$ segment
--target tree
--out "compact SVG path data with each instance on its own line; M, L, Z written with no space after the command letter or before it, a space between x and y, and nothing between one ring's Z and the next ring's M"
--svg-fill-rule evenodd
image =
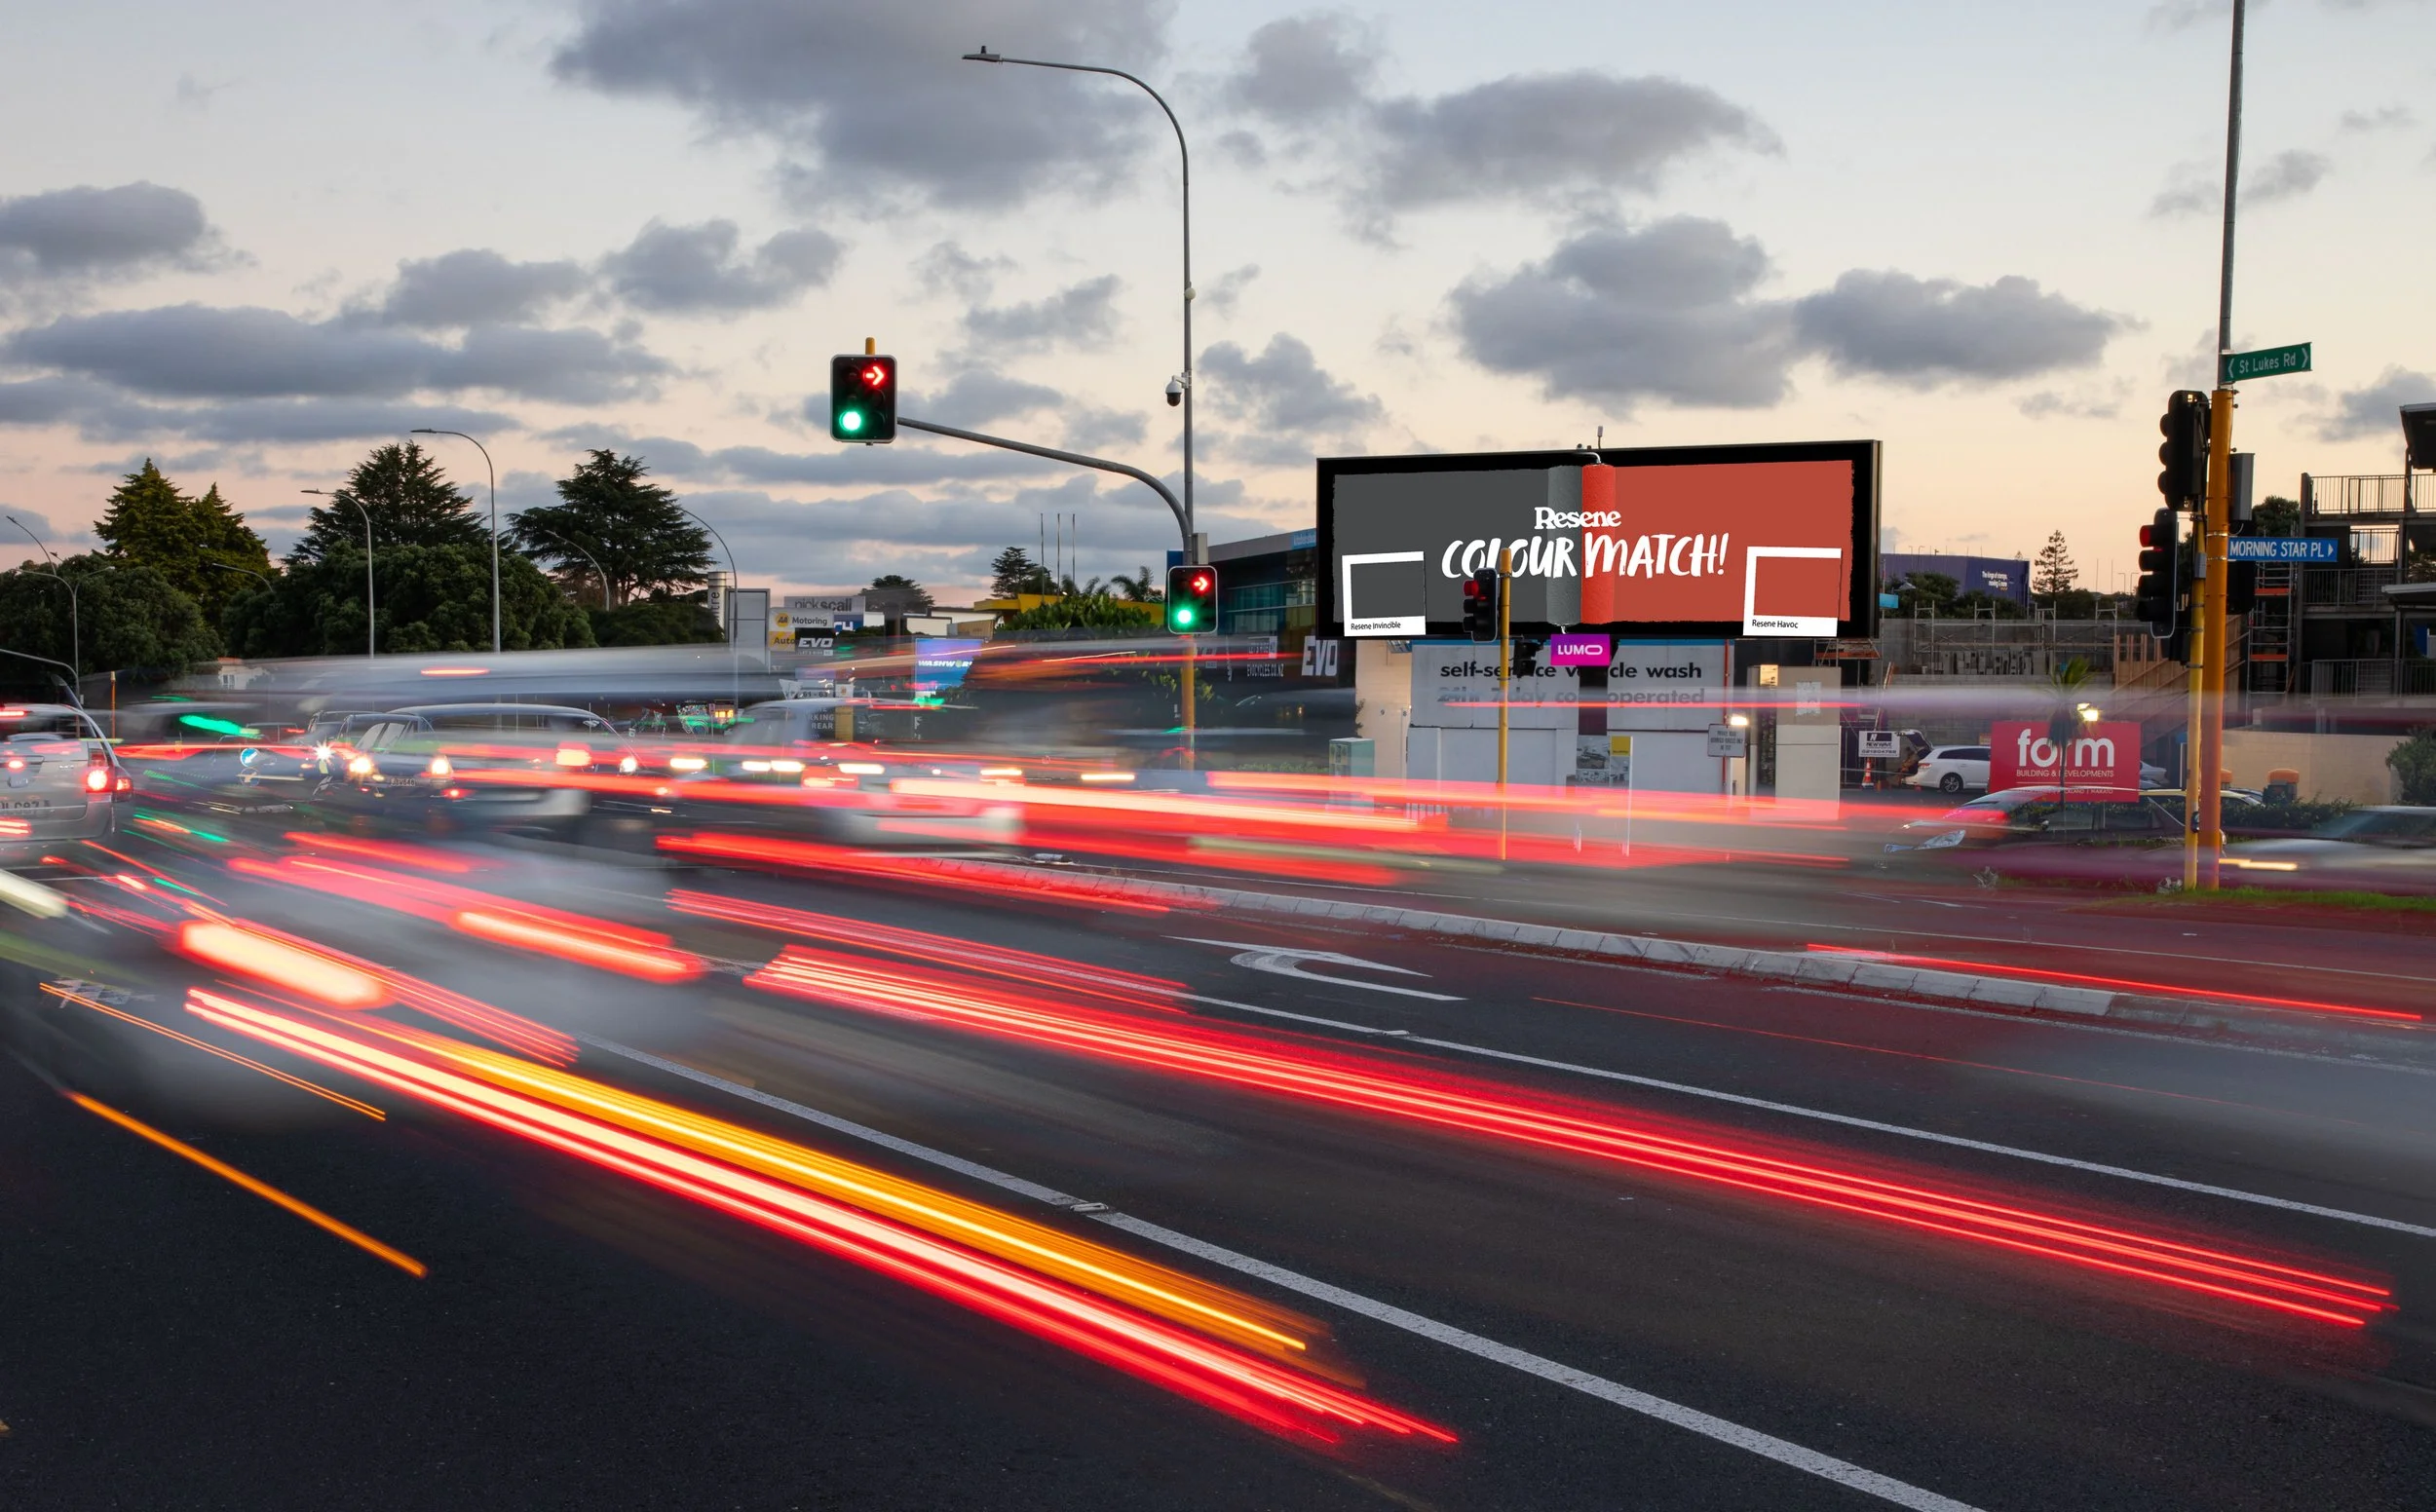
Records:
M1164 602L1164 584L1153 578L1151 568L1144 563L1135 575L1114 574L1111 585L1122 591L1127 602L1157 604Z
M487 651L490 643L490 554L486 544L379 546L374 556L378 603L377 649L382 655ZM233 652L248 658L361 655L365 645L362 550L336 549L318 560L297 562L270 585L252 585L230 604L224 622ZM500 560L502 641L505 650L553 649L593 645L590 620L533 562L511 552Z
M865 591L868 602L885 612L927 614L933 606L933 596L918 582L899 574L890 573L876 577Z
M2058 595L2073 589L2076 585L2077 571L2069 551L2063 533L2058 529L2053 531L2034 561L2032 579L2033 597L2051 601Z
M2289 537L2299 534L2301 523L2301 509L2298 501L2280 495L2269 495L2253 508L2253 533L2262 536Z
M310 510L308 530L288 553L288 564L317 563L341 550L362 554L366 513L369 517L377 560L388 547L482 547L486 573L481 600L487 613L488 538L485 526L473 510L471 498L446 480L434 457L414 442L380 446L352 471L346 483L328 502Z
M1894 586L1902 613L1939 617L1949 613L1960 590L1959 581L1948 575L1919 571L1908 576Z
M249 581L233 567L267 575L272 567L264 542L225 501L214 482L200 500L185 496L148 458L141 469L125 476L93 528L114 559L147 567L199 604L208 624L215 624L226 603Z
M1002 550L991 562L993 597L1010 598L1023 594L1043 594L1055 591L1054 585L1047 568L1035 562L1021 547L1010 547Z
M725 630L701 598L653 597L633 600L614 609L587 610L595 643L607 647L721 643L729 639Z
M1151 604L1126 601L1104 592L1061 597L1002 619L1000 630L1032 630L1082 628L1146 632L1159 624L1159 610Z
M644 480L649 468L639 457L594 448L555 488L561 502L511 514L509 535L521 551L552 562L560 574L591 576L594 564L605 577L605 606L614 609L638 595L673 593L705 586L714 562L707 534L683 511L672 489Z
M2386 758L2397 778L2400 802L2411 805L2436 805L2436 730L2421 730L2396 745Z
M182 672L193 663L219 656L220 642L195 601L151 568L98 554L81 554L46 568L74 585L76 613L71 617L67 588L52 578L24 570L0 573L0 646L93 671Z

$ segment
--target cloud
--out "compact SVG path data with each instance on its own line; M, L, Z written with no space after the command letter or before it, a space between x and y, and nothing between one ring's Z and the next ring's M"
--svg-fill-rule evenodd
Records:
M2024 416L2034 419L2059 418L2100 420L2113 420L2119 416L2121 407L2119 398L2068 396L2051 391L2041 391L2028 396L2019 401L2017 407Z
M2332 160L2322 153L2294 149L2277 153L2256 168L2242 186L2242 204L2262 206L2299 198L2313 190L2333 169Z
M605 256L601 266L611 291L629 305L652 313L737 315L785 304L809 288L826 284L836 269L842 250L836 239L815 228L779 232L746 257L739 254L740 229L732 221L716 219L690 226L672 226L655 219L626 247Z
M1257 264L1246 264L1221 274L1206 285L1197 287L1195 302L1197 308L1217 318L1232 314L1244 290L1260 275L1261 269Z
M1766 250L1718 220L1678 216L1638 228L1596 226L1561 244L1548 258L1500 279L1475 276L1449 294L1455 332L1465 356L1492 371L1536 377L1550 398L1591 397L1625 403L1648 397L1680 404L1764 407L1783 398L1796 347L1789 314L1781 303L1755 300L1752 293L1770 269Z
M1751 113L1706 88L1659 77L1626 78L1583 70L1562 73L1512 76L1443 96L1383 100L1375 114L1382 144L1365 193L1382 208L1407 208L1463 201L1543 195L1572 190L1655 190L1667 170L1700 152L1726 144L1771 152L1776 139Z
M1273 20L1257 28L1247 41L1243 62L1223 87L1223 98L1235 108L1286 126L1307 127L1360 109L1367 101L1382 53L1376 33L1346 15L1331 13L1312 13Z
M965 429L981 427L1006 418L1058 406L1064 397L1055 389L1007 376L995 370L975 368L960 374L934 397L916 395L905 396L925 418Z
M2348 133L2364 133L2407 128L2416 124L2417 118L2409 107L2401 104L2391 104L2372 110L2345 110L2338 120L2339 131Z
M958 60L982 44L1001 44L1022 57L1085 59L1138 72L1161 57L1173 0L933 0L926 4L874 5L865 0L582 0L578 29L551 62L560 80L608 93L674 100L720 130L767 137L786 149L791 170L817 197L911 195L951 206L1006 205L1047 185L1085 191L1120 174L1150 136L1156 114L1127 85Z
M2336 441L2379 436L2400 444L2399 407L2406 404L2436 402L2436 376L2396 366L2386 368L2373 385L2340 394L2332 411L2320 417L2316 429L2321 439Z
M988 296L998 276L1013 268L1013 261L1002 255L977 256L967 251L957 243L950 241L936 244L914 264L917 276L928 285L942 286L976 304Z
M2124 321L2117 317L2077 305L2024 277L2004 276L1985 285L1966 285L1951 280L1923 280L1901 272L1854 270L1842 275L1833 286L1794 302L1794 330L1806 348L1823 355L1838 371L1887 378L1921 388L1947 381L2010 379L2095 362Z
M2242 208L2259 208L2300 198L2311 191L2332 171L2333 162L2325 153L2292 148L2275 154L2254 166L2241 186L2240 205ZM2168 185L2153 197L2148 213L2153 218L2171 218L2198 213L2222 211L2223 192L2221 171L2201 163L2182 163L2171 170Z
M10 361L105 381L134 394L174 398L400 396L420 391L489 389L534 398L584 404L641 393L668 364L640 348L589 329L550 329L506 325L476 326L454 347L397 330L369 328L346 319L312 322L277 310L187 305L63 318L13 333L0 348Z
M1216 343L1201 354L1199 373L1209 381L1211 405L1222 414L1242 420L1263 433L1300 435L1338 435L1381 422L1385 412L1377 397L1363 394L1319 366L1311 348L1298 337L1276 332L1259 356L1249 356L1235 342Z
M965 318L966 330L975 342L988 347L1011 349L1039 349L1061 344L1085 344L1112 339L1118 324L1113 300L1123 284L1116 275L1104 275L1069 286L1044 299L1003 307L974 307Z
M125 277L174 268L206 266L212 239L201 203L189 193L141 181L109 188L83 186L0 200L0 284Z
M452 251L434 258L400 262L398 279L377 310L377 317L383 323L427 328L445 328L528 321L546 308L581 292L588 280L574 261L513 262L495 250L470 248Z
M24 426L73 425L86 440L100 442L145 442L164 435L185 436L219 444L300 443L401 435L417 425L489 434L521 429L511 415L448 404L419 404L357 398L252 398L199 405L162 405L134 398L110 386L87 378L56 376L0 384L0 425Z

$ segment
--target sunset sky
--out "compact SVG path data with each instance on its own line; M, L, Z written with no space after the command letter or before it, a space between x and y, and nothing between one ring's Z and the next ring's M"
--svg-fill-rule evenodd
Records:
M2170 388L2207 385L2214 338L2227 12L2214 3L1565 3L1333 10L1107 0L605 0L601 3L86 3L16 18L0 178L0 501L63 552L80 548L114 477L150 456L194 492L214 481L280 551L302 525L301 488L328 486L369 447L426 424L480 435L499 463L502 510L539 501L589 446L637 452L727 537L748 584L807 591L904 571L961 603L1000 547L1034 544L1044 511L1078 511L1085 575L1155 565L1175 539L1163 507L1137 485L942 440L845 449L826 438L826 358L874 337L903 364L907 413L1178 472L1176 145L1150 100L1119 81L958 61L971 49L1129 67L1168 94L1193 145L1201 526L1217 541L1310 523L1314 455L1610 444L1872 437L1885 442L1884 518L1897 548L2025 554L2060 526L2091 581L2119 579L2153 495L2155 416ZM2246 386L2236 443L2259 454L2263 488L2291 493L2300 474L2397 470L2396 403L2436 399L2436 298L2423 287L2436 222L2436 4L2418 0L2283 0L2253 6L2235 345L2315 342L2316 371ZM480 456L442 440L446 465L480 495Z

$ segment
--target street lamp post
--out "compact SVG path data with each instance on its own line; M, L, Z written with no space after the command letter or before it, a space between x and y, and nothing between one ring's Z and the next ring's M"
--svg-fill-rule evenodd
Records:
M735 614L733 598L740 581L733 552L724 539L708 521L685 507L670 500L672 505L704 527L718 542L729 562L731 597L725 629L730 651L732 674L731 720L741 716L741 667L734 643L735 627Z
M464 433L431 428L413 428L409 434L456 436L475 444L484 457L489 480L491 552L493 653L498 655L502 649L502 632L499 530L496 490L495 468L485 446L477 439Z
M59 582L68 590L71 601L71 670L79 686L79 696L81 699L81 617L78 593L73 583L58 573L26 567L22 570ZM11 513L5 516L8 522L26 535L56 567L58 563L56 554L32 532Z
M544 536L556 541L572 548L593 568L602 587L605 611L609 606L610 589L607 576L596 559L588 551L563 534L550 531L530 525L529 520L521 523L519 529L534 535Z
M271 579L263 573L233 564L205 560L202 565L209 568L242 572L255 577L267 586L271 585Z
M963 57L962 60L1040 67L1111 76L1129 82L1150 95L1169 120L1178 140L1181 164L1183 371L1180 376L1183 436L1183 497L1187 561L1199 565L1199 553L1194 527L1193 376L1192 304L1195 297L1190 261L1190 177L1189 149L1180 124L1171 107L1157 91L1133 74L1110 67L1003 57L985 47Z
M364 519L366 535L367 654L367 662L375 659L376 603L374 593L372 523L368 511L361 502L342 492L305 489L303 493L347 503L356 508Z

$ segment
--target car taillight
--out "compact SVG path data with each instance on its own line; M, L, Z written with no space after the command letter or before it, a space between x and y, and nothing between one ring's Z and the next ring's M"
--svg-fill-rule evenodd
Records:
M590 766L592 758L590 749L580 746L562 746L554 753L554 764L562 768L581 768Z
M108 792L112 782L112 775L108 767L96 765L89 768L84 778L85 789L91 793L98 794Z
M132 776L122 774L115 778L112 789L113 793L122 793L131 792L133 788Z

